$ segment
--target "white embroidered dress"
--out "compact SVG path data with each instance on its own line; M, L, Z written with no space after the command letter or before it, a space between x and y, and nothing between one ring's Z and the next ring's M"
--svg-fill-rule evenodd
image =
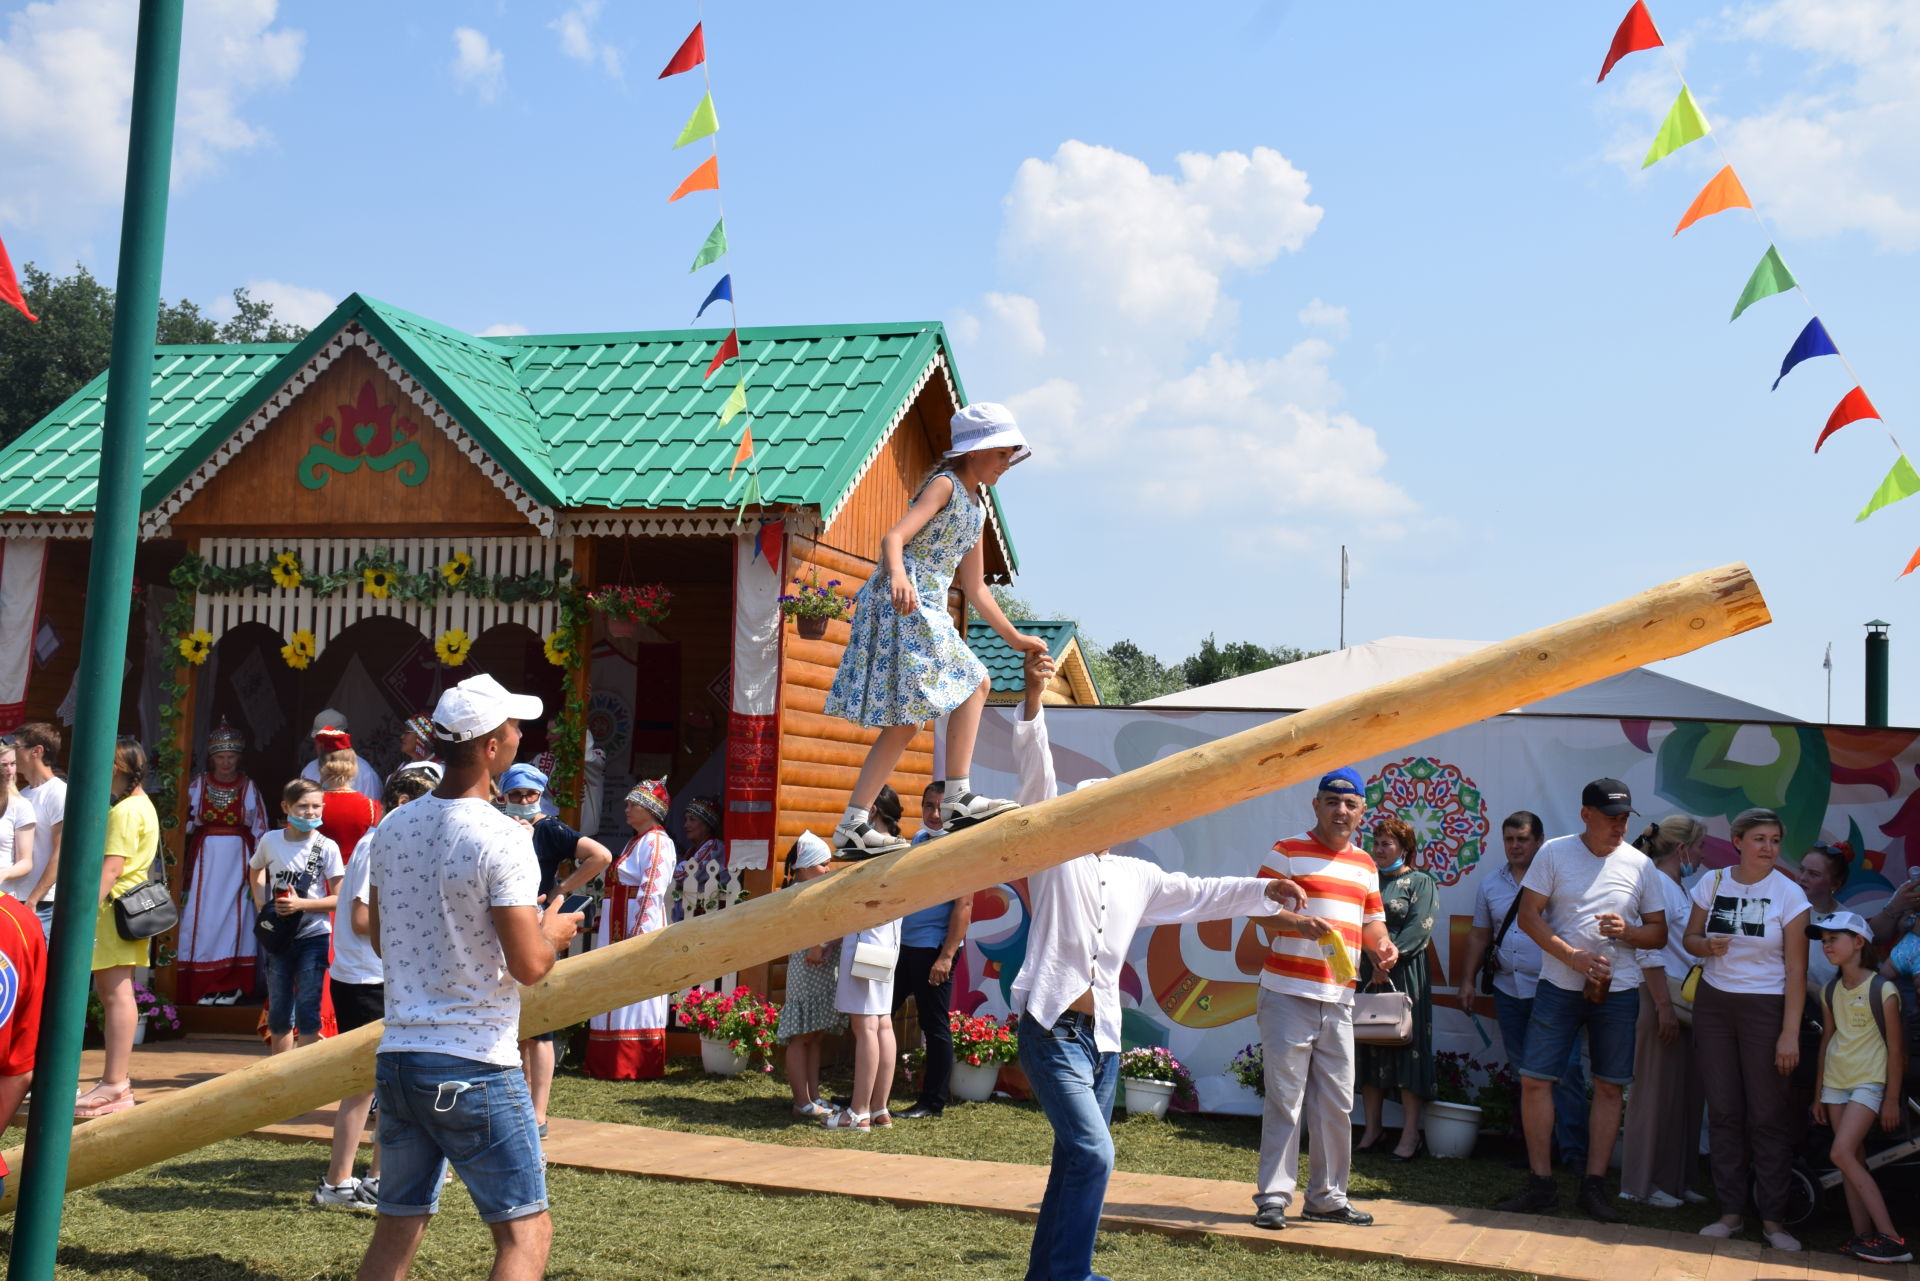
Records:
M656 828L631 840L605 875L607 890L596 932L596 946L604 947L634 936L656 931L668 925L668 894L675 870L676 849L664 831ZM668 996L662 995L624 1006L591 1019L585 1071L596 1079L657 1079L664 1075Z

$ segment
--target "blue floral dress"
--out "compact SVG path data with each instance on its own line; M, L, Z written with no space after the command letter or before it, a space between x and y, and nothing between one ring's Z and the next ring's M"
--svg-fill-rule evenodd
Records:
M892 606L890 575L883 563L859 591L851 624L851 637L825 704L826 713L872 728L920 724L953 710L971 697L988 672L958 631L946 607L948 589L961 559L979 540L985 517L983 507L970 500L956 477L943 470L928 483L944 477L952 483L950 499L903 548L904 567L918 594L918 609L902 617Z

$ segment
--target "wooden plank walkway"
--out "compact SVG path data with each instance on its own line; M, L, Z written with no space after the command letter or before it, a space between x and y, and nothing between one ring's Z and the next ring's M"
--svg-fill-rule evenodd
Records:
M1253 1228L1247 1184L1116 1171L1109 1188L1101 1225L1111 1230L1149 1231L1189 1239L1219 1235L1255 1249L1288 1249L1358 1260L1391 1258L1438 1269L1584 1281L1853 1281L1862 1275L1920 1281L1916 1265L1882 1268L1829 1253L1781 1254L1742 1240L1718 1242L1685 1233L1375 1199L1365 1202L1378 1221L1370 1230L1292 1221L1282 1234ZM803 1148L555 1117L551 1122L546 1154L553 1165L651 1178L714 1183L778 1194L850 1196L907 1207L939 1205L1031 1219L1036 1214L1046 1177L1045 1167L863 1151ZM135 1049L136 1094L150 1098L244 1066L265 1053L256 1042L194 1038ZM255 1132L260 1138L327 1143L334 1109L328 1107ZM82 1082L98 1077L98 1051L85 1055Z

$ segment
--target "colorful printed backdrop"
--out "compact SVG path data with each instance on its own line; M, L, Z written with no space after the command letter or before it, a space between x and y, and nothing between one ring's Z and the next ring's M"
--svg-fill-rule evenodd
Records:
M1459 1008L1457 984L1479 876L1501 863L1499 824L1513 810L1534 810L1552 836L1576 830L1579 788L1595 776L1624 778L1646 820L1687 811L1709 824L1708 867L1732 863L1727 822L1742 809L1765 805L1781 812L1792 857L1819 841L1847 842L1855 852L1854 870L1842 898L1851 906L1876 907L1910 866L1906 840L1920 831L1920 747L1913 732L1791 724L1745 724L1505 716L1435 738L1394 754L1353 762L1367 776L1373 821L1391 811L1405 816L1425 843L1422 863L1438 878L1443 919L1428 960L1435 973L1437 1050L1463 1050L1484 1061L1504 1058L1490 1007L1474 1022ZM1141 931L1122 980L1128 1044L1166 1045L1196 1073L1203 1111L1256 1112L1254 1097L1223 1075L1228 1059L1257 1036L1252 1016L1264 945L1245 920ZM1123 772L1270 719L1261 712L1054 708L1047 712L1060 785ZM1119 850L1192 875L1250 875L1275 840L1310 827L1312 786L1306 784L1152 836ZM981 892L957 984L956 1008L1004 1016L1011 983L1026 952L1025 882ZM990 708L982 728L974 781L984 794L1014 794L1010 709Z

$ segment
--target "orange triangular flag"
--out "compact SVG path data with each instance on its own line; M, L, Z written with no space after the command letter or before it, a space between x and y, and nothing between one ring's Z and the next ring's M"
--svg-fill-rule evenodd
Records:
M742 438L729 470L729 479L731 479L740 464L750 460L753 452L753 442L750 423L744 429Z
M1709 181L1689 207L1674 232L1675 236L1700 219L1731 208L1752 208L1751 201L1731 166L1727 165Z
M717 155L710 157L685 178L669 198L669 204L692 192L704 190L717 190L719 186L717 170Z
M1916 550L1913 556L1898 577L1903 578L1914 571L1916 568L1920 568L1920 550Z

